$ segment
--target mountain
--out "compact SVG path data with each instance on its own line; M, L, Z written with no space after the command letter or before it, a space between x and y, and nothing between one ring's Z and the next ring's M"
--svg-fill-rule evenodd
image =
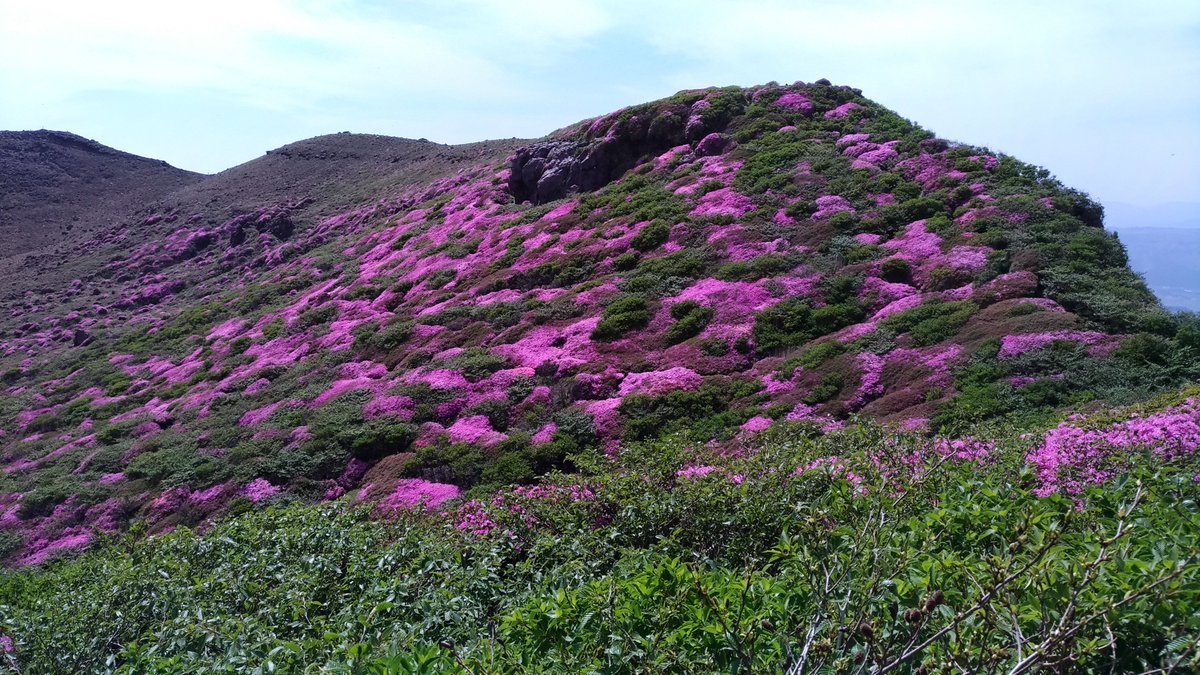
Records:
M108 225L138 208L188 184L202 179L201 175L172 167L164 162L124 153L67 132L42 130L32 131L0 132L0 257L6 257L58 242L69 237Z
M497 141L449 147L431 142L361 134L340 133L301 141L267 152L264 156L211 176L201 176L156 195L152 200L131 198L118 218L95 222L92 235L47 243L22 255L0 258L0 302L22 298L32 291L53 303L71 303L78 295L69 289L74 280L88 281L96 276L105 262L124 256L128 248L166 239L178 230L182 218L190 224L214 226L264 207L287 206L287 224L277 224L277 235L287 228L306 227L323 218L362 202L367 196L394 190L403 185L422 184L484 154L502 153L515 147L516 141ZM104 281L96 293L113 288L111 281ZM96 200L81 194L81 205ZM28 197L31 202L41 198L38 193Z
M849 88L819 83L691 91L589 120L536 141L497 141L453 147L420 141L340 133L296 143L211 177L186 177L186 185L139 204L118 223L28 255L3 269L0 363L7 395L0 409L4 499L22 536L8 553L17 561L36 562L101 518L109 526L142 521L154 532L200 522L280 491L299 497L359 490L360 499L378 499L404 478L479 492L573 466L576 457L677 432L720 445L780 423L833 430L859 415L902 429L960 433L981 422L1044 417L1064 405L1134 402L1181 380L1161 363L1176 329L1103 226L1098 205L1012 157L939 139Z
M288 145L240 166L148 195L81 236L53 237L0 263L0 554L16 570L0 574L0 669L46 672L914 672L1144 671L1196 667L1199 618L1200 324L1167 312L1131 267L1099 204L1013 156L943 140L847 87L821 82L692 90L581 122L541 138L456 145L342 133ZM84 212L112 195L83 190L72 198ZM33 204L50 189L33 181L20 199Z
M1140 227L1120 230L1118 234L1129 252L1130 266L1145 277L1147 283L1166 306L1175 309L1200 312L1200 229L1177 228Z
M1122 242L1128 250L1131 268L1144 276L1149 286L1167 307L1175 310L1200 311L1200 204L1176 203L1144 207L1120 203L1106 204L1106 220L1119 235Z
M1150 205L1137 205L1120 202L1110 202L1105 205L1105 213L1107 226L1118 231L1134 228L1193 228L1200 227L1200 204L1195 203L1179 202Z

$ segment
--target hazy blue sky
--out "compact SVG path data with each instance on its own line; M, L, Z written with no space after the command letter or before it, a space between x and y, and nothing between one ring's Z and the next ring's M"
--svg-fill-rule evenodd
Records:
M945 137L987 146L1050 168L1060 179L1102 200L1133 203L1200 202L1200 2L1196 0L1089 1L839 0L726 2L625 0L207 0L201 2L0 0L0 129L66 129L130 152L160 158L184 168L210 173L256 157L264 151L298 139L344 130L405 136L453 143L509 136L531 137L623 106L702 86L827 79L850 86Z

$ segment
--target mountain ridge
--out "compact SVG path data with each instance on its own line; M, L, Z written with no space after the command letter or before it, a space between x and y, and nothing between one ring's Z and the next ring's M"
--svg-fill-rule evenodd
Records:
M1139 401L1182 381L1164 360L1178 347L1177 326L1129 267L1119 241L1103 229L1100 205L1014 157L942 140L849 88L820 83L695 90L580 122L545 138L456 145L340 133L297 142L149 200L105 230L26 256L24 267L0 260L0 367L7 396L0 408L3 501L19 539L6 553L13 562L36 562L90 540L98 522L108 531L141 521L151 532L207 522L280 494L317 500L350 492L377 502L406 480L427 481L455 494L476 494L574 465L574 456L609 453L674 432L726 448L777 425L832 432L859 415L907 431L964 434L979 424L1056 419L1062 412Z
M67 131L0 131L0 240L4 245L2 258L56 243L71 236L73 228L88 229L105 226L127 215L139 205L157 198L190 182L201 179L202 175L176 168L161 160L147 158L117 150Z

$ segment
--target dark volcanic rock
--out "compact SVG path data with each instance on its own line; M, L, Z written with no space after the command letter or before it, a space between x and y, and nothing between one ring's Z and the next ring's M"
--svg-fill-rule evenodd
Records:
M511 162L509 189L516 201L540 204L555 200L573 192L596 190L612 182L648 156L655 156L682 144L699 142L728 120L718 119L709 124L689 123L688 106L665 106L651 114L620 117L610 126L605 136L584 140L547 140L519 149Z

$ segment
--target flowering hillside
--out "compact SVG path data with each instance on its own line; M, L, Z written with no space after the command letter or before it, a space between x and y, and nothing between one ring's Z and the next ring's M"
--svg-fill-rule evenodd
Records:
M1 553L13 565L36 565L133 525L152 534L209 523L272 503L343 499L372 503L379 514L456 504L669 433L734 453L748 439L782 425L836 433L856 414L906 432L960 435L985 423L1053 424L1065 409L1137 402L1196 377L1200 333L1167 314L1128 267L1122 246L1102 228L1102 208L1038 169L996 152L941 140L848 88L821 83L692 91L590 120L509 153L485 147L459 155L441 176L413 173L402 186L371 182L373 194L360 194L350 185L257 204L236 214L205 210L204 201L151 205L124 229L87 243L79 260L61 262L82 275L52 293L25 292L0 338ZM1078 433L1063 430L1030 458L1046 490L1070 492L1108 469L1104 457L1080 459ZM1117 448L1142 431L1130 427L1104 442ZM705 467L688 467L681 479L712 477Z

